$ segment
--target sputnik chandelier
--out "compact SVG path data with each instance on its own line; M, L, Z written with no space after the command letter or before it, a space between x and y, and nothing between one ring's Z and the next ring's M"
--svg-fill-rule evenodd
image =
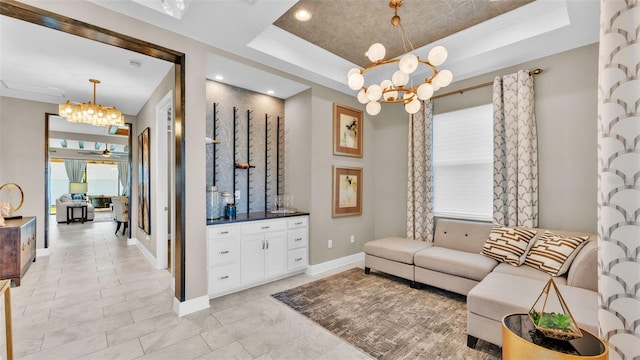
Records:
M428 55L428 60L424 60L409 52L414 50L413 46L407 38L397 10L402 6L404 0L390 0L389 7L394 8L394 15L391 20L391 24L395 27L399 27L402 33L402 39L406 54L399 58L384 60L386 53L385 47L379 43L373 43L365 54L372 63L364 69L352 68L348 73L348 85L353 90L360 90L357 96L359 102L366 105L366 112L372 116L378 114L381 109L381 103L394 103L403 102L405 110L410 114L416 114L420 109L422 100L429 100L433 95L434 91L447 86L452 82L453 76L450 70L438 70L437 67L443 64L447 58L447 50L442 46L433 47ZM398 68L393 74L390 80L386 79L379 84L373 84L365 86L365 74L369 71L380 66L398 63ZM420 84L415 86L407 85L410 81L411 74L415 72L420 64L428 66L433 73ZM409 43L410 51L406 48Z
M124 115L115 106L107 107L96 104L96 85L100 83L100 81L95 79L88 79L93 85L93 102L81 103L73 102L69 100L65 103L59 105L59 115L65 117L67 121L72 122L90 124L96 126L125 126Z

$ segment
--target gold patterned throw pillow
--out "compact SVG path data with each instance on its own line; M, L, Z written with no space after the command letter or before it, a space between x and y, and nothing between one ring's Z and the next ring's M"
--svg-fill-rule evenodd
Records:
M524 264L543 271L553 276L559 276L564 274L569 268L579 249L586 244L589 236L571 237L563 236L555 234L549 231L545 231L537 240L527 255Z
M482 249L481 254L492 258L498 261L508 263L514 266L521 266L525 260L531 239L536 235L537 231L531 229L521 228L512 228L497 226L494 225L490 234Z

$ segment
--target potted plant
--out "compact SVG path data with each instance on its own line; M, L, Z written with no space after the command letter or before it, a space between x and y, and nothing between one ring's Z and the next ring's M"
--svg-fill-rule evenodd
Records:
M553 279L550 279L545 286L537 300L529 311L529 315L536 329L546 337L562 340L570 340L582 337L582 333L577 325L558 289Z

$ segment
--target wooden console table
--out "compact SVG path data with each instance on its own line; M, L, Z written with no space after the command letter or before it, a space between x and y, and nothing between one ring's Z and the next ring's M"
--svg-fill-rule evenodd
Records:
M579 328L584 336L577 339L566 341L545 338L540 334L536 332L535 327L527 314L511 314L504 317L502 323L502 357L504 360L545 359L569 360L576 359L585 359L604 360L608 359L608 349L606 344L596 336L583 328Z
M20 286L20 281L31 264L36 258L36 217L25 217L20 219L6 220L5 226L0 228L0 279L9 279L13 280L16 286Z

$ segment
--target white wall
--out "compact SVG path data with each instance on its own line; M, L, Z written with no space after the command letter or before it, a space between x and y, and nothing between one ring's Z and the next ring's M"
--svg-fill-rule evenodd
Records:
M56 104L49 104L5 97L0 97L0 121L2 128L0 135L0 183L12 182L18 184L23 190L25 198L23 207L16 213L21 216L37 216L37 237L36 248L44 248L44 226L46 213L45 204L45 144L45 113L57 113L58 109Z
M149 252L157 258L157 242L158 234L155 230L159 221L166 221L166 219L160 219L158 212L157 214L156 200L160 198L166 199L168 194L159 194L157 190L159 182L167 182L166 178L162 179L154 177L155 172L158 167L158 161L166 161L166 159L159 159L155 150L159 135L165 138L167 134L165 129L158 129L156 122L156 106L164 97L170 91L174 90L175 78L174 68L172 67L147 101L138 114L137 119L133 127L132 136L132 152L133 156L132 171L132 181L131 192L132 196L130 209L131 221L131 237L139 240L142 245L146 247ZM147 235L142 229L138 227L138 190L137 186L138 172L138 164L137 160L138 148L137 136L148 127L150 128L150 168L151 172L150 176L151 180L150 187L150 220L152 230L151 235Z

